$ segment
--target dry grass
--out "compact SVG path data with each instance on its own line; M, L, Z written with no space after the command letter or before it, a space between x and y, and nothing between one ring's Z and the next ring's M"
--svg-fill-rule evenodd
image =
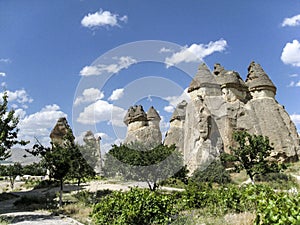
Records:
M62 207L64 208L60 209L59 213L66 215L84 224L91 224L91 221L89 215L91 214L92 208L79 203L75 203L73 204L69 204Z
M233 214L229 214L225 215L224 219L226 223L224 224L233 225L250 225L254 224L255 216L256 218L255 214L248 212L243 212L245 213Z

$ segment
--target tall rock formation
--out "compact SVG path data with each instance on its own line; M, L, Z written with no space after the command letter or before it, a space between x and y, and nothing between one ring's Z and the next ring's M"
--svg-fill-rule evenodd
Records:
M73 142L75 138L76 137L74 137L71 129L68 123L66 118L64 117L60 117L62 118L59 118L56 124L52 130L50 134L50 138L52 143L55 144L63 144L65 140L66 136L68 133L69 131L72 136Z
M138 143L143 145L148 148L150 147L154 147L162 143L162 136L159 125L161 119L158 113L154 108L155 107L150 107L146 114L141 104L137 106L133 106L129 108L127 114L125 115L124 122L127 126L127 134L125 139L124 144Z
M298 134L295 126L291 120L288 114L281 105L279 105L275 99L276 91L276 87L259 64L252 62L249 67L246 81L245 83L237 72L225 70L220 64L215 64L213 74L204 63L200 65L197 72L188 89L191 99L189 103L184 102L179 104L175 110L170 121L170 128L163 143L167 145L175 144L184 155L184 160L191 173L197 168L204 168L223 151L230 153L230 148L233 144L232 135L233 131L238 130L245 130L253 134L268 136L274 147L272 156L280 161L293 161L297 160L300 153L300 143Z

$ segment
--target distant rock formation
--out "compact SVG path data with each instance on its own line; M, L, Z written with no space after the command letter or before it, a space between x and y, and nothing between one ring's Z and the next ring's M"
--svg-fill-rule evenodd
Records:
M84 157L90 165L94 169L95 173L99 175L103 175L102 164L102 159L100 145L101 137L96 138L92 131L87 131L84 136L83 138L84 144L82 147L81 152L82 153Z
M297 160L300 153L300 143L298 134L295 126L291 120L288 114L281 105L279 105L275 99L276 91L276 87L258 63L251 62L248 71L246 82L244 82L238 73L234 71L227 71L219 64L215 64L213 74L204 63L200 65L197 72L188 89L191 99L189 103L181 101L175 110L170 121L170 128L166 135L164 142L165 145L175 144L184 156L184 160L191 173L197 168L205 167L223 151L230 153L230 148L233 144L232 135L233 131L238 130L245 130L253 134L268 136L270 140L274 145L273 157L280 161L293 161Z
M142 144L146 147L154 147L162 143L162 136L159 125L161 119L158 113L153 106L149 108L148 112L146 113L141 105L136 106L129 107L127 114L125 115L124 122L128 127L127 130L127 134L123 144L139 143Z
M73 134L72 131L68 123L66 118L64 117L60 117L62 118L59 118L56 124L50 134L50 138L52 143L55 144L63 144L64 142L65 137L67 134L69 130L73 136ZM73 137L73 141L75 139L74 135Z

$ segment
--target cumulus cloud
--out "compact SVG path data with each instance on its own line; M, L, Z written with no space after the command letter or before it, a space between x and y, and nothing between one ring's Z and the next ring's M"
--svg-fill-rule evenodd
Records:
M296 15L290 18L285 18L283 22L282 23L282 27L289 26L296 26L300 25L300 14L298 15Z
M193 45L183 47L179 52L174 53L171 57L167 57L165 60L167 67L173 66L180 63L184 62L188 63L189 62L197 62L202 61L205 57L214 53L215 52L222 52L226 49L227 45L227 44L226 40L221 39L219 40L214 42L212 41L207 44L191 44Z
M121 89L117 89L113 91L111 97L110 95L109 100L114 101L118 100L123 97L124 93L124 89L122 87Z
M164 107L164 111L169 112L167 113L172 113L174 110L175 109L174 106L170 105Z
M0 72L0 77L5 77L6 75L6 73L4 72Z
M81 21L82 26L87 27L92 29L100 27L109 27L120 26L119 22L123 22L126 23L128 19L129 18L125 15L121 17L117 14L112 13L109 11L103 11L101 8L100 10L94 13L90 13L84 17Z
M292 117L291 118L293 122L297 125L300 125L300 114L294 114L290 116Z
M168 104L174 108L181 102L184 100L188 102L189 102L190 98L189 94L188 93L188 88L186 88L180 96L169 96L165 98L164 99L170 103Z
M104 93L99 90L100 89L92 88L88 88L83 91L82 96L77 97L74 102L74 105L78 105L84 103L88 103L93 102L100 99L104 98Z
M101 75L101 74L105 72L110 73L117 73L123 69L126 69L133 64L137 63L137 61L129 56L123 56L119 58L115 58L118 60L116 63L105 65L106 64L102 64L94 66L86 66L80 71L80 75L85 76Z
M20 116L19 129L20 129L19 133L19 137L24 140L29 140L33 145L35 142L35 136L43 145L49 145L50 141L49 135L51 131L60 117L68 117L65 113L61 111L59 106L55 104L51 105L47 105L38 112L28 115L27 116L25 111L21 109L17 109L16 112Z
M101 122L106 121L111 124L117 126L121 126L119 127L125 126L123 122L123 119L127 111L122 108L113 105L106 101L102 100L97 100L97 101L84 108L83 112L80 113L78 118L77 119L78 122L84 124L88 124L92 125Z
M287 43L283 49L281 56L281 61L282 59L283 63L292 65L293 66L300 67L300 44L298 40L293 40L293 42L291 43Z

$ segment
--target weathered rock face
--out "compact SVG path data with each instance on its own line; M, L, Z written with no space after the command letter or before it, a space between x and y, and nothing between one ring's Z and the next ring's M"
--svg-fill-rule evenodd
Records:
M171 146L169 145L175 144L175 145L182 154L184 153L184 125L185 121L186 109L188 103L184 100L180 103L179 103L174 111L170 121L170 127L165 137L164 141L164 145Z
M96 174L103 175L102 164L101 151L100 147L100 143L101 137L96 138L93 133L92 131L87 131L84 136L83 138L84 144L82 147L81 153L82 153L84 157L90 165L94 170Z
M64 117L60 117L62 118L59 118L55 126L51 132L50 135L51 140L53 144L63 144L65 136L66 136L68 132L71 132L72 136L72 131L68 123L66 118ZM75 138L73 137L73 141Z
M185 162L191 173L197 168L204 167L217 157L223 151L230 153L230 148L233 144L232 135L233 131L238 130L245 130L253 134L260 134L269 137L270 142L274 144L274 150L272 156L281 161L292 161L297 159L300 152L300 143L298 134L295 126L287 113L281 105L279 105L275 99L276 91L276 87L258 63L252 62L248 68L248 73L246 82L243 81L238 73L234 71L227 71L219 64L216 63L212 74L205 64L200 65L199 69L191 83L188 91L191 97L191 102L178 105L170 121L170 128L166 135L164 144L169 145L174 144L183 152Z
M162 143L162 135L160 130L159 123L161 119L159 115L155 109L152 106L146 114L141 105L138 106L134 106L129 108L127 113L124 119L124 123L128 126L127 133L124 143L125 144L137 143L142 144L146 147L154 147Z

